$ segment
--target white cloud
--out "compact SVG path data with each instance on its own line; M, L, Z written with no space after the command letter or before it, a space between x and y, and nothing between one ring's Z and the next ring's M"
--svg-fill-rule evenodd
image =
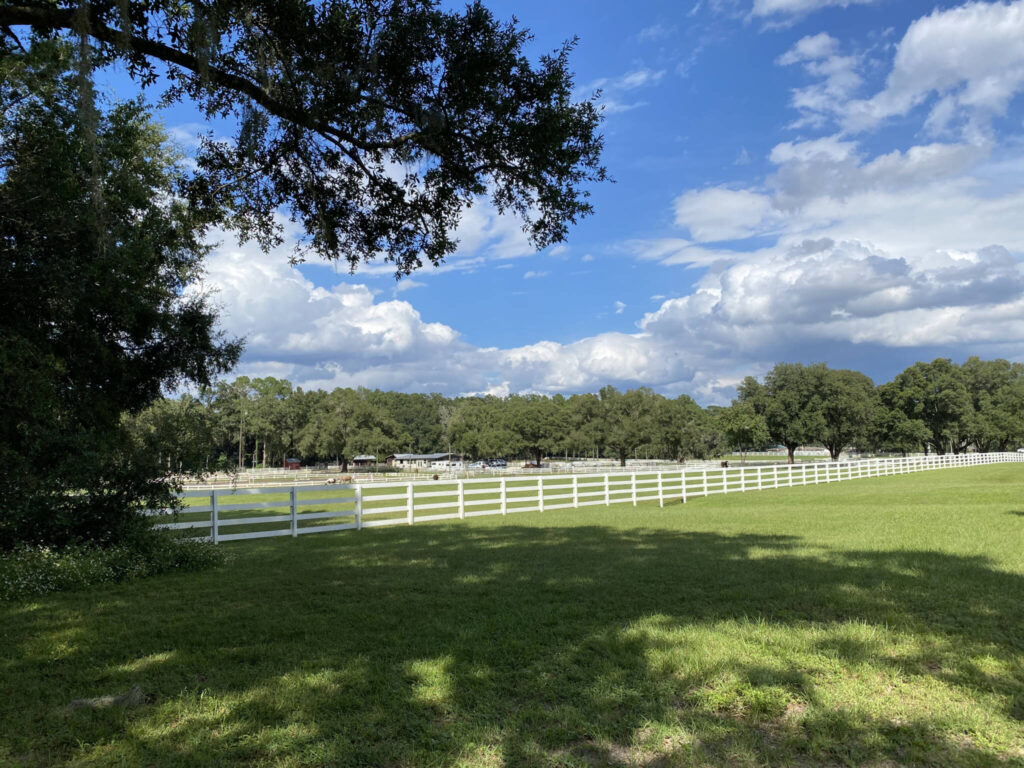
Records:
M662 80L666 70L658 70L642 67L613 78L600 78L580 88L577 94L578 98L587 98L598 90L602 93L597 106L607 114L614 114L629 111L647 105L645 100L627 98L627 94L637 89L653 86Z
M691 190L676 198L674 202L675 221L678 226L688 229L692 237L699 242L709 242L747 238L771 230L773 218L772 202L769 196L748 190L735 190L722 187L713 187L701 190Z
M862 84L862 79L858 71L862 64L859 56L838 54L839 41L824 32L802 38L788 51L776 59L776 63L781 66L801 65L807 73L818 81L804 87L792 89L792 104L801 114L800 119L794 122L791 127L820 126L830 117L843 110L855 92Z
M846 125L853 130L871 128L887 117L905 114L934 94L940 97L932 112L931 128L942 128L958 114L983 123L993 116L1003 114L1011 98L1024 87L1024 1L1010 3L971 3L949 10L937 10L913 23L899 44L885 89L869 99L852 103L847 108Z
M839 45L838 40L827 33L823 32L812 36L806 36L798 41L791 49L777 59L778 64L784 66L828 58L836 54Z
M615 314L622 314L627 306L624 302L618 300L614 302L614 308Z
M531 270L524 273L523 278L526 279L532 279L544 277L550 274L546 271L537 271Z
M413 280L409 278L404 278L396 283L394 290L396 294L401 293L414 288L425 287L427 283Z
M781 66L800 64L817 82L793 91L793 104L802 114L795 126L820 126L832 118L847 132L871 131L888 118L905 115L931 101L925 128L935 136L955 127L974 140L987 135L991 118L1003 115L1014 96L1024 90L1024 0L1010 3L972 2L953 9L937 9L912 23L899 43L884 88L869 98L854 98L863 84L860 74L863 63L861 55L840 55L838 41L825 33L805 37L776 60ZM804 6L799 0L767 0L755 4L755 14L759 6Z
M876 0L754 0L751 14L756 17L800 17L827 7L838 7L845 8L852 5L876 3Z
M673 25L668 25L657 23L641 30L637 35L637 39L641 42L646 42L662 40L672 37L677 32L677 28Z

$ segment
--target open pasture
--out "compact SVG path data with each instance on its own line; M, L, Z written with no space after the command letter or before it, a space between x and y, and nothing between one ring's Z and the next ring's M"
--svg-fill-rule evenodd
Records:
M533 512L365 531L228 543L233 562L213 572L175 575L0 607L0 765L316 766L871 765L1020 766L1024 760L1024 466L1010 464L964 468L674 502ZM138 709L64 710L72 699L124 692L137 684L148 698Z

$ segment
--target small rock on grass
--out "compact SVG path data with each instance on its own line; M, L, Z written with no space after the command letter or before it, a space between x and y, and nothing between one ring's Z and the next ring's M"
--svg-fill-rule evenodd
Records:
M124 693L116 695L112 694L93 698L76 699L70 702L65 709L71 711L82 709L105 709L115 707L136 708L145 703L145 695L139 686L134 686Z

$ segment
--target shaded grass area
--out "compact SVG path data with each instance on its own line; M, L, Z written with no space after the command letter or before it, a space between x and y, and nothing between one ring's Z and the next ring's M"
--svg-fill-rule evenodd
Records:
M694 500L686 504L603 507L231 544L232 563L213 572L162 577L97 591L0 606L0 762L16 765L352 765L425 766L762 765L1024 765L1024 468L1005 464ZM71 699L123 692L136 684L149 699L139 710L64 711Z

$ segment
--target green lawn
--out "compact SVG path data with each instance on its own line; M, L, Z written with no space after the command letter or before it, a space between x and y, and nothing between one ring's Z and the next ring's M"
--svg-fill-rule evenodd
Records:
M911 765L1024 765L1024 465L995 465L699 499L685 504L601 507L228 544L234 560L217 571L161 577L101 590L0 605L0 765L280 766ZM123 692L137 683L149 698L139 710L64 711L71 699Z

